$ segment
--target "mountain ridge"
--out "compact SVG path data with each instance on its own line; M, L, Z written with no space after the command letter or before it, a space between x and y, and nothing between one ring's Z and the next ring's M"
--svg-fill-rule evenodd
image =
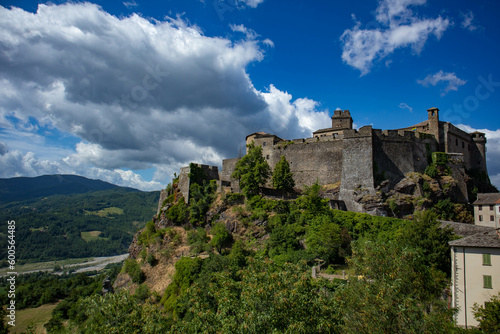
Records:
M142 192L140 190L128 187L124 187L100 180L96 179L90 179L82 176L69 174L52 174L33 177L0 178L0 203L4 203L24 200L28 200L55 195L66 195L81 194L95 191L121 188L130 191Z

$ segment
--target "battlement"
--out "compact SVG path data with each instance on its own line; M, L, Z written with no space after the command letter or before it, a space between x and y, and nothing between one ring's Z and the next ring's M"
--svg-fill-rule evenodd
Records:
M358 130L352 129L343 131L343 135L344 139L360 137L365 137L372 136L372 134L373 130L371 125L369 126L364 126Z
M350 112L349 110L341 110L339 109L334 111L334 115L332 117L336 118L341 117L351 117Z
M400 140L406 141L409 140L413 140L418 137L414 134L416 133L412 131L400 130L384 130L374 129L373 132L376 137L381 140L387 139Z

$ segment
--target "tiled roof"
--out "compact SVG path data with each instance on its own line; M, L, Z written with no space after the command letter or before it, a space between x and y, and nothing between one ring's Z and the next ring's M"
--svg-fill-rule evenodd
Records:
M492 248L500 248L500 241L499 230L493 230L491 231L487 231L479 233L457 240L449 242L449 246L462 247L469 247Z
M472 204L475 205L491 205L499 202L500 200L500 193L477 193L478 197L476 201Z
M446 221L441 221L441 228L450 227L453 229L454 234L455 234L462 237L466 237L474 235L482 232L493 231L496 229L492 227L483 226L472 224L463 223Z

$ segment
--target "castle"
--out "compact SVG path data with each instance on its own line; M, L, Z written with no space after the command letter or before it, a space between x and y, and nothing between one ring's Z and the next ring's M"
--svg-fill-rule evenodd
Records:
M480 132L466 133L450 123L439 120L439 109L431 107L428 111L428 120L409 127L393 130L384 130L374 129L370 126L365 126L357 130L353 129L353 120L348 110L334 110L331 127L315 131L312 138L285 140L275 135L262 132L252 133L246 137L246 143L261 146L264 157L272 170L283 154L289 163L297 188L313 185L316 181L321 185L340 186L339 200L344 202L347 209L351 211L364 211L354 198L361 188L366 194L374 194L378 180L388 180L390 188L394 186L410 172L423 173L430 161L430 157L433 152L446 152L454 166L454 173L464 174L466 170L476 170L487 173L486 162L486 141L485 134ZM223 160L221 172L214 166L200 165L211 179L219 180L220 189L229 189L234 192L239 192L239 181L231 177L239 158ZM189 197L189 167L184 167L180 174L180 188L186 199ZM462 186L465 199L467 198L467 190L464 181Z

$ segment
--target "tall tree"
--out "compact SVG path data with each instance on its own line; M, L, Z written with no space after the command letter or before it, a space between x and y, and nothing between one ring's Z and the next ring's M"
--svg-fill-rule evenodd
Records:
M350 268L362 275L359 280L352 278L346 286L338 291L337 297L341 302L340 309L344 326L342 333L450 333L452 329L452 311L448 309L446 302L440 299L441 293L446 285L444 274L426 265L421 250L407 247L391 242L385 243L363 242L358 241L354 244L353 255L349 260Z
M256 146L253 142L247 146L249 150L248 153L239 160L236 165L235 170L231 176L240 180L240 187L247 199L259 194L260 188L265 184L271 173L269 166L262 155L262 147Z
M211 241L212 245L216 248L219 253L221 253L223 248L229 247L233 240L232 235L226 228L224 224L225 223L216 223L212 229L212 233L213 237Z
M272 177L272 181L274 188L288 194L292 192L295 185L294 178L293 180L293 175L290 169L290 166L284 155L282 155L279 162L276 165Z

